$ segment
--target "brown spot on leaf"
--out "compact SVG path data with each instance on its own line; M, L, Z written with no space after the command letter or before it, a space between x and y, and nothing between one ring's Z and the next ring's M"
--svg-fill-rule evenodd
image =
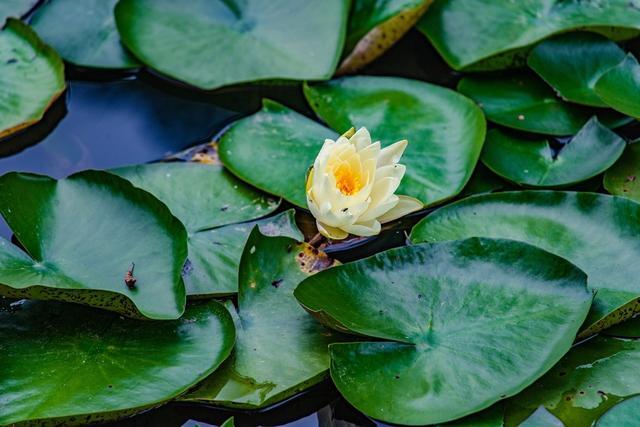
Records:
M309 274L313 274L331 267L337 264L337 261L327 256L325 253L310 245L304 243L297 246L300 251L296 258L296 259L302 271Z

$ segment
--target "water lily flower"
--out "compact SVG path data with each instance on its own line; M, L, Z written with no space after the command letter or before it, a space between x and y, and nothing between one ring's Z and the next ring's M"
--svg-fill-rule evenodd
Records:
M377 235L381 229L381 225L423 208L423 204L414 198L394 194L398 187L406 171L406 166L398 163L409 142L403 140L381 149L379 141L372 143L370 135L366 128L360 128L357 132L352 128L335 141L327 139L321 149L307 178L306 189L308 207L315 218L319 232L326 237L337 240L344 239L350 234L361 236Z

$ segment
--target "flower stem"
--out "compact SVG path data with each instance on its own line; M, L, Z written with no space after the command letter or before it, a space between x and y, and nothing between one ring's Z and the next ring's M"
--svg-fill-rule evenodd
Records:
M323 243L324 237L321 233L318 232L316 235L309 240L308 244L316 248L317 248Z

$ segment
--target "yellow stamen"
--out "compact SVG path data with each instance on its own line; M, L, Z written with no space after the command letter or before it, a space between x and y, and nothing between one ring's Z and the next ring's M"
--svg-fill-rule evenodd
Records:
M362 188L362 183L359 175L347 162L342 162L333 169L333 173L336 180L336 186L342 193L349 196L354 194Z

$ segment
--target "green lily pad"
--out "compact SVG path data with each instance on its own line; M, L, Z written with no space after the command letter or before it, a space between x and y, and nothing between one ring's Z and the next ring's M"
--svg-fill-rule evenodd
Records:
M64 91L66 87L63 62L55 51L40 40L34 31L20 21L10 18L7 22L6 26L0 33L0 97L3 101L0 105L0 138L4 137L21 130L41 120L44 114L49 107Z
M10 17L19 18L28 13L40 0L3 0L0 4L0 28L5 24L6 19Z
M220 427L235 427L235 424L234 417L231 417L225 421Z
M481 111L472 101L448 89L415 80L387 77L349 77L311 86L305 86L305 94L314 111L331 127L341 133L353 126L367 128L375 140L380 140L384 146L406 138L410 142L401 162L408 168L397 193L417 198L428 206L458 195L470 178L481 152L486 130L486 124Z
M17 423L63 425L81 425L118 419L158 405L179 395L215 370L231 352L235 337L232 319L221 304L211 301L188 309L182 319L169 322L157 322L125 319L114 314L63 303L22 302L16 310L0 310L0 347L3 356L0 379L0 425L10 425Z
M626 338L640 338L640 317L636 315L632 318L623 322L613 326L602 332L603 336L604 335L615 337Z
M607 104L612 108L623 113L638 119L640 118L640 101L638 98L640 95L640 65L637 60L632 54L628 54L620 64L610 69L600 77L595 86L595 90L598 96Z
M296 225L295 210L292 209L274 216L255 221L229 225L199 232L191 235L189 239L189 259L183 271L183 277L188 296L217 296L233 294L238 292L238 272L243 249L252 229L258 226L262 234L270 236L286 236L302 242L304 237Z
M48 177L30 174L10 173L0 178L0 212L27 253L2 238L0 243L0 294L8 297L63 300L99 307L133 317L145 317L155 319L176 319L182 315L185 305L185 289L180 274L187 255L187 243L185 228L162 203L148 193L133 187L128 181L106 172L86 171L58 181ZM135 264L133 275L137 282L131 287L126 283L125 277Z
M327 346L338 339L338 335L324 328L299 306L293 295L293 291L300 281L312 274L333 265L333 261L310 246L285 237L264 237L255 227L248 240L242 257L239 282L238 309L230 303L226 305L234 318L237 331L237 340L233 355L221 369L180 400L204 402L220 405L247 408L260 408L282 400L324 379L329 367L329 356Z
M238 121L221 137L218 150L221 161L232 173L244 181L268 193L279 196L299 207L307 208L305 191L306 173L313 163L325 139L336 139L338 134L296 112L269 100L264 100L262 110L253 115Z
M551 191L523 191L479 195L471 197L444 207L423 219L412 230L411 239L414 243L453 240L476 236L517 240L532 244L567 259L585 271L589 277L589 287L597 291L591 311L579 337L585 337L627 319L640 309L640 266L636 261L640 255L640 221L640 205L625 198L592 193L557 192Z
M626 397L640 393L640 377L637 367L640 362L640 341L619 339L606 337L596 337L575 347L552 369L539 380L520 394L508 401L505 422L507 427L517 426L541 405L567 426L576 427L590 427L603 413Z
M605 125L613 128L627 123L631 120L609 110L598 110L565 102L557 98L553 90L535 75L528 73L520 73L507 76L471 76L463 78L458 85L458 90L473 99L480 105L489 121L511 128L524 131L549 135L575 135L593 115L597 115L598 119Z
M96 68L119 69L128 69L138 67L139 63L122 46L119 35L116 28L113 10L118 0L83 0L81 4L76 0L51 0L38 9L31 20L31 24L43 40L55 48L66 61L79 66Z
M554 416L543 407L541 406L528 418L524 422L520 424L520 427L564 427L564 425L559 419Z
M640 144L636 141L628 144L619 160L609 169L605 173L603 182L606 190L613 195L623 196L631 199L640 202Z
M640 412L640 396L635 396L618 404L605 413L598 421L596 425L598 427L610 427L631 426L638 425L638 415Z
M144 164L120 168L110 171L128 180L135 186L149 192L167 205L172 212L185 226L188 231L192 233L220 226L254 219L271 213L278 208L279 202L252 188L247 186L228 172L222 166L187 162L167 162L163 163Z
M353 0L351 9L344 50L347 54L343 60L337 72L338 74L353 73L379 57L415 25L434 0Z
M613 38L629 38L634 36L640 28L640 4L635 0L610 0L604 3L599 1L567 0L530 0L524 1L496 0L489 2L482 0L443 0L437 2L431 7L417 26L428 38L450 66L457 70L474 68L479 69L496 69L520 64L517 59L524 60L526 53L517 55L530 46L555 34L569 31L586 29L603 33ZM496 54L504 56L496 58Z
M344 0L327 0L320 2L300 2L296 0L283 0L230 2L223 0L204 1L180 0L120 0L115 9L116 23L124 44L145 64L166 75L203 89L210 90L233 84L274 79L307 80L327 79L333 74L340 56L345 36L349 2Z
M332 379L343 396L359 410L374 418L398 424L419 425L446 422L481 410L501 399L516 394L551 368L569 349L588 311L593 295L586 289L586 275L567 261L532 246L514 241L482 239L405 247L384 252L369 258L325 271L306 279L296 288L295 297L311 312L356 334L371 337L372 341L335 344L330 345Z
M598 80L606 71L620 63L625 57L625 52L616 43L601 35L593 33L569 33L544 41L532 50L527 61L529 66L551 86L555 89L563 99L581 104L604 108L608 106L595 92L595 85Z
M534 140L525 139L498 129L494 129L488 132L482 155L482 162L494 172L506 179L517 184L538 187L562 186L582 182L607 170L622 154L626 145L625 141L615 133L600 124L596 118L592 118L571 140L562 146L558 152L554 152L548 139Z

